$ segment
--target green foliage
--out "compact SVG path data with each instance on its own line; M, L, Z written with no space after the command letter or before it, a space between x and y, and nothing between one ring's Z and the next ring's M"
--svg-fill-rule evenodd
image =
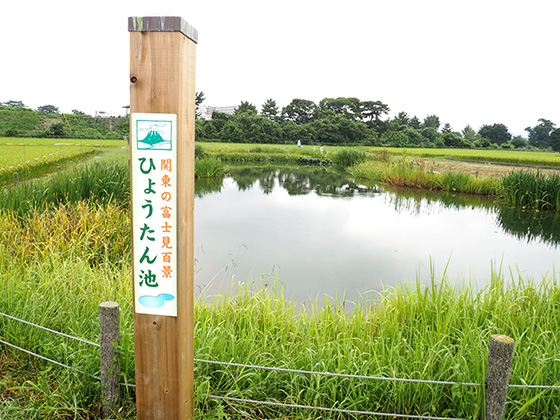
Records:
M59 108L53 105L42 105L44 106L39 106L37 109L38 112L44 114L55 114L59 113Z
M195 160L195 176L198 178L218 178L223 176L225 172L225 168L223 163L221 159L213 157L204 157Z
M0 134L10 137L17 136L26 136L37 137L60 136L78 138L91 138L95 139L110 138L121 138L129 136L129 117L96 118L76 110L71 114L59 114L57 108L50 106L40 107L41 111L35 111L27 108L2 106L0 110Z
M398 187L407 187L454 192L459 192L495 196L500 192L500 182L491 178L476 178L464 173L455 173L447 172L443 174L437 174L425 168L425 162L421 160L402 158L399 161L381 165L377 162L371 161L356 165L349 169L349 172L354 178L386 183Z
M526 171L514 171L503 178L503 195L505 200L512 205L542 210L560 211L560 175L556 174L550 175L546 175L540 172Z
M204 158L206 155L206 153L203 147L199 144L195 144L195 158L199 158L197 159Z
M480 128L478 133L480 136L489 140L493 143L499 145L510 141L512 137L507 128L504 124L494 124L490 125L484 125Z
M364 152L355 151L346 149L344 149L335 153L332 157L333 162L339 165L347 167L353 166L362 163L366 160L367 156Z
M552 121L542 118L538 120L539 124L533 127L528 127L524 129L529 133L528 140L531 145L538 148L547 148L550 144L551 137L550 139L551 134L555 128L555 125Z

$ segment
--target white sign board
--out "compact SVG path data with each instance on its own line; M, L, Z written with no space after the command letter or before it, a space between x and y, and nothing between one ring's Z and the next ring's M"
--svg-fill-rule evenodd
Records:
M131 113L131 138L133 251L135 312L147 314L177 316L177 294L176 263L177 259L176 238L177 227L176 223L177 199L177 115L156 113Z

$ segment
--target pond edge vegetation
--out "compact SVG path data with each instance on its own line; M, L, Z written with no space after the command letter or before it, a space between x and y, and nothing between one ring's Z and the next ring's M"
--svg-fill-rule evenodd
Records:
M332 299L312 302L303 309L284 297L280 287L233 285L230 293L218 297L200 296L196 304L196 358L312 370L421 379L483 382L488 342L491 333L507 334L517 341L511 383L522 384L557 385L560 372L556 357L560 346L555 332L559 330L560 284L556 274L544 275L540 285L520 274L492 269L488 286L476 291L468 283L453 289L444 276L426 286L414 282L381 292L349 313L345 302ZM95 341L97 337L96 313L99 302L111 299L122 305L123 338L119 349L123 365L121 381L133 383L133 360L128 351L133 349L130 274L130 222L127 214L129 173L126 154L117 159L106 155L49 177L2 189L0 196L0 223L5 234L0 241L0 280L6 289L0 297L2 311L53 329ZM218 418L277 417L300 419L309 418L309 414L210 401L203 396L209 392L255 399L271 399L324 406L342 404L346 407L423 415L443 415L476 418L481 410L482 388L462 389L454 386L420 386L411 384L370 384L342 379L312 379L296 374L273 374L209 365L196 365L196 415ZM5 419L28 418L96 418L99 407L99 383L87 377L64 371L3 347L0 353L0 367L2 372L0 400L0 416ZM97 374L97 359L82 349L49 341L39 332L0 318L0 331L23 348L39 349L54 359L72 362L89 374ZM508 393L507 418L532 419L551 417L559 411L560 399L556 391L513 389ZM119 419L134 418L134 396L131 391L121 395ZM350 168L365 164L368 154L358 151L356 155L343 158Z

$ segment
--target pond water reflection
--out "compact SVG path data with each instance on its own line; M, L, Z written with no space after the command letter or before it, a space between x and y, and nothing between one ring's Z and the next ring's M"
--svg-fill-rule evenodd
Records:
M195 282L199 293L203 290L210 294L226 290L234 282L248 282L271 287L277 282L284 287L284 295L301 302L329 296L353 301L370 292L416 280L429 283L432 271L439 280L444 274L453 282L468 282L481 288L489 281L492 269L500 269L509 276L509 271L540 280L544 274L552 275L558 254L560 237L560 217L555 214L524 212L517 209L495 207L492 201L479 197L443 194L428 194L417 191L391 191L377 186L367 187L349 181L331 168L233 168L230 176L222 180L197 181L195 208L195 254L197 261Z

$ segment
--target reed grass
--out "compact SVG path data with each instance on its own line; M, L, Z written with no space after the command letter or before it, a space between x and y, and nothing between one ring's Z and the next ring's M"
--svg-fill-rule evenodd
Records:
M336 152L332 155L332 159L334 163L345 167L348 167L356 165L365 161L367 157L366 153L358 151L350 150L341 150Z
M496 333L509 335L516 340L511 383L521 384L558 385L560 370L556 357L560 349L559 327L560 285L555 275L546 277L540 283L494 271L486 287L478 291L467 285L453 287L444 279L432 279L430 284L411 283L383 291L349 309L344 302L328 299L302 307L284 298L280 288L239 286L217 297L199 296L195 305L195 358L293 369L403 378L484 383L489 337ZM242 398L359 410L468 418L478 418L483 400L483 387L473 387L388 382L344 378L311 376L303 373L277 372L195 363L196 394L195 403L196 414L202 418L323 418L315 412L221 402L204 398L205 393ZM0 252L0 276L5 292L0 295L0 307L2 311L56 330L94 341L98 341L97 308L100 301L113 300L121 303L123 338L121 342L122 381L134 381L133 359L127 351L132 349L132 318L129 265L99 264L93 266L80 256L70 259L54 250L49 259L37 258L23 265ZM19 359L26 367L4 378L2 400L27 413L33 412L28 404L32 395L35 412L25 418L96 418L100 389L97 381L29 358L13 350L2 348L0 360ZM0 330L5 338L15 344L71 365L92 374L98 374L96 350L0 317ZM506 418L531 419L552 418L560 405L560 394L556 391L509 389ZM120 402L123 409L119 418L134 418L134 394L125 394ZM38 377L28 376L32 370L43 371L46 365L48 370Z
M501 185L499 180L492 178L476 178L464 173L456 173L448 172L441 174L435 173L426 169L423 161L418 162L411 160L402 159L397 162L388 163L381 163L371 160L351 167L347 170L354 178L384 183L398 187L405 187L452 192L476 194L494 196L498 195L501 189Z
M224 176L225 172L225 166L220 158L212 157L204 157L199 159L195 159L195 176L198 178L220 178Z
M512 205L527 208L542 210L560 211L560 175L556 174L546 175L540 172L522 171L514 171L503 178L503 195L506 202Z

